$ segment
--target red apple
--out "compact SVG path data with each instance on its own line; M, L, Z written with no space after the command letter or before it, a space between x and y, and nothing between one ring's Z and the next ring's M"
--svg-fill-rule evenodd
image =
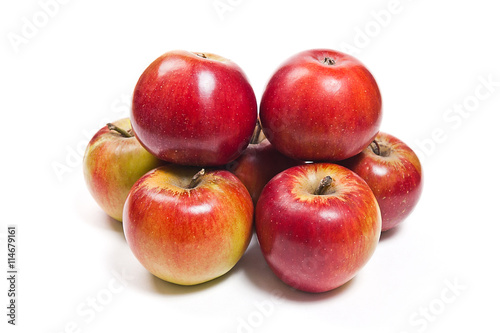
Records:
M225 170L196 172L200 169L175 165L167 165L153 170L138 180L131 190L125 205L123 226L126 239L133 253L143 266L154 275L164 280L181 285L194 285L214 279L228 272L239 260L248 246L252 234L253 214L253 206L251 198L244 185L231 173Z
M374 138L378 131L381 121L381 95L375 79L363 64L352 56L332 50L318 49L302 52L288 59L274 74L267 85L260 104L260 117L265 135L277 150L290 157L303 160L318 161L336 161L345 159L360 153Z
M367 184L355 173L339 165L327 163L306 164L288 169L274 177L265 187L260 196L256 209L256 231L261 249L266 260L272 270L282 281L296 289L314 293L327 291L339 287L354 277L357 272L365 265L374 252L379 240L381 231L381 219L380 212L376 199Z
M163 55L150 64L138 80L133 97L131 122L138 139L148 151L160 159L177 164L207 166L223 165L237 158L248 144L253 131L257 116L257 107L255 95L243 71L233 62L220 56L208 53L195 53L183 51L171 51Z
M91 194L101 208L111 217L122 222L123 207L128 194L134 183L146 173L152 169L164 164L144 149L136 139L131 130L130 120L125 118L108 125L99 130L90 141L86 149L83 160L84 179Z
M412 211L416 205L421 195L423 183L422 178L422 170L420 162L415 152L403 142L391 135L380 132L372 143L359 154L340 163L352 170L365 180L372 190L376 197L380 207L382 218L382 232L395 227L405 219Z
M261 135L260 125L257 124L255 133L249 145L239 158L227 165L227 169L237 176L247 188L255 205L265 185L277 174L291 167L304 163L305 162L290 158L282 154L275 149L266 138Z

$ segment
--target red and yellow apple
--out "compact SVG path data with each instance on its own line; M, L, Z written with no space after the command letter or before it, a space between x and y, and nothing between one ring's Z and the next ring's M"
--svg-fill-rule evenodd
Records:
M378 132L382 116L382 104L380 91L374 77L362 63L352 56L332 50L316 49L301 52L284 62L272 76L262 96L260 107L260 118L265 135L277 150L286 155L296 159L311 161L336 161L346 159L359 153L368 146Z
M380 207L382 218L382 232L395 227L405 220L415 207L421 195L423 186L422 169L419 159L412 149L403 142L390 134L379 132L373 142L359 154L339 163L352 170L365 180L372 190Z
M208 170L176 165L167 165L151 171L138 180L131 190L124 208L124 231L127 242L134 255L149 272L163 280L182 285L194 285L214 279L228 272L237 262L246 250L252 235L253 213L254 208L248 191L238 178L226 170Z
M128 194L134 183L146 173L164 163L156 158L143 148L137 140L131 130L130 120L126 118L117 121L102 128L93 136L86 149L83 160L83 169L85 182L91 194L100 207L111 217L122 222L123 207Z
M257 107L255 95L243 71L233 62L216 54L181 51L171 51L162 55L147 67L137 82L133 96L131 120L133 129L138 139L148 151L160 159L177 164L203 166L221 166L237 158L249 143L257 117Z
M303 291L316 293L331 290L344 284L355 276L360 269L366 264L374 252L381 234L381 219L379 207L374 195L364 180L348 169L338 165L329 163L317 163L292 167L275 176L265 187L261 194L256 207L255 228L263 255L273 272L284 282L292 287Z

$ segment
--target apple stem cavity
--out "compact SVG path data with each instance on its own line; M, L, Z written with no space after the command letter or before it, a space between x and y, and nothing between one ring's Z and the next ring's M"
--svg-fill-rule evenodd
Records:
M325 57L323 61L323 65L324 64L331 66L335 65L336 64L335 60L329 57Z
M205 169L202 169L194 175L191 180L190 184L188 185L188 189L192 189L194 188L200 183L201 179L205 174Z
M111 123L107 123L107 126L110 131L114 131L118 132L121 136L129 138L134 136L133 134L119 127L118 127Z
M384 145L381 145L375 140L374 139L370 145L370 147L375 154L379 156L386 157L390 155L390 149L389 147Z
M375 154L380 156L381 155L380 150L380 146L376 140L373 140L371 144L370 143L370 147Z
M329 176L325 176L320 182L317 188L314 193L314 195L324 195L327 188L331 186L333 182L333 179Z

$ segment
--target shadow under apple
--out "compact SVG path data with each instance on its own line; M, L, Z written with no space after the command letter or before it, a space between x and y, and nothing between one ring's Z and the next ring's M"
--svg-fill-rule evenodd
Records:
M219 277L209 281L200 284L194 285L181 285L162 280L154 275L150 273L150 289L154 291L155 293L163 295L184 295L202 292L210 288L213 288L221 283L227 279L232 274L232 270L227 273Z
M401 225L399 225L395 227L386 231L383 231L381 234L379 242L383 242L388 241L399 236L397 236L401 231L403 226Z

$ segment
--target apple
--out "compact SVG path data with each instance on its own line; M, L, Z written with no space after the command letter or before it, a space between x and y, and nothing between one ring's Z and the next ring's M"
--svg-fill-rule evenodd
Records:
M90 141L84 154L83 163L83 171L86 184L91 194L100 207L111 217L122 222L123 207L128 194L134 183L147 172L165 163L156 158L143 148L134 135L131 129L130 120L126 118L108 124L97 132Z
M381 95L375 79L365 66L354 57L337 51L324 49L316 49L301 52L284 62L271 77L263 94L260 106L260 117L265 135L277 150L286 155L296 159L312 161L336 161L346 159L359 153L371 143L377 133L381 123L382 111Z
M237 176L246 187L250 194L255 205L265 185L277 174L291 167L305 162L290 158L278 152L262 134L261 128L258 121L256 127L249 145L237 159L227 165L227 169Z
M403 142L390 134L379 132L373 142L359 154L340 163L356 173L367 182L377 199L382 214L382 231L392 229L405 220L415 207L421 195L423 186L422 169L419 159L412 149Z
M364 180L347 168L331 163L313 163L293 167L282 172L276 176L265 186L257 203L255 221L256 234L264 257L273 272L285 283L296 289L313 293L325 292L336 288L351 280L367 262L374 252L381 234L381 215L375 196Z
M131 117L132 127L138 139L148 151L160 159L177 164L203 166L219 166L224 165L237 158L249 143L257 117L257 105L254 93L243 71L233 62L216 54L181 51L172 51L164 54L149 65L139 79L134 90Z
M226 273L234 266L244 253L250 241L252 234L254 208L248 191L238 178L226 170L208 170L176 165L167 165L152 170L137 181L131 190L125 204L123 225L126 240L134 255L147 270L159 278L172 283L183 285L194 285L214 279Z

